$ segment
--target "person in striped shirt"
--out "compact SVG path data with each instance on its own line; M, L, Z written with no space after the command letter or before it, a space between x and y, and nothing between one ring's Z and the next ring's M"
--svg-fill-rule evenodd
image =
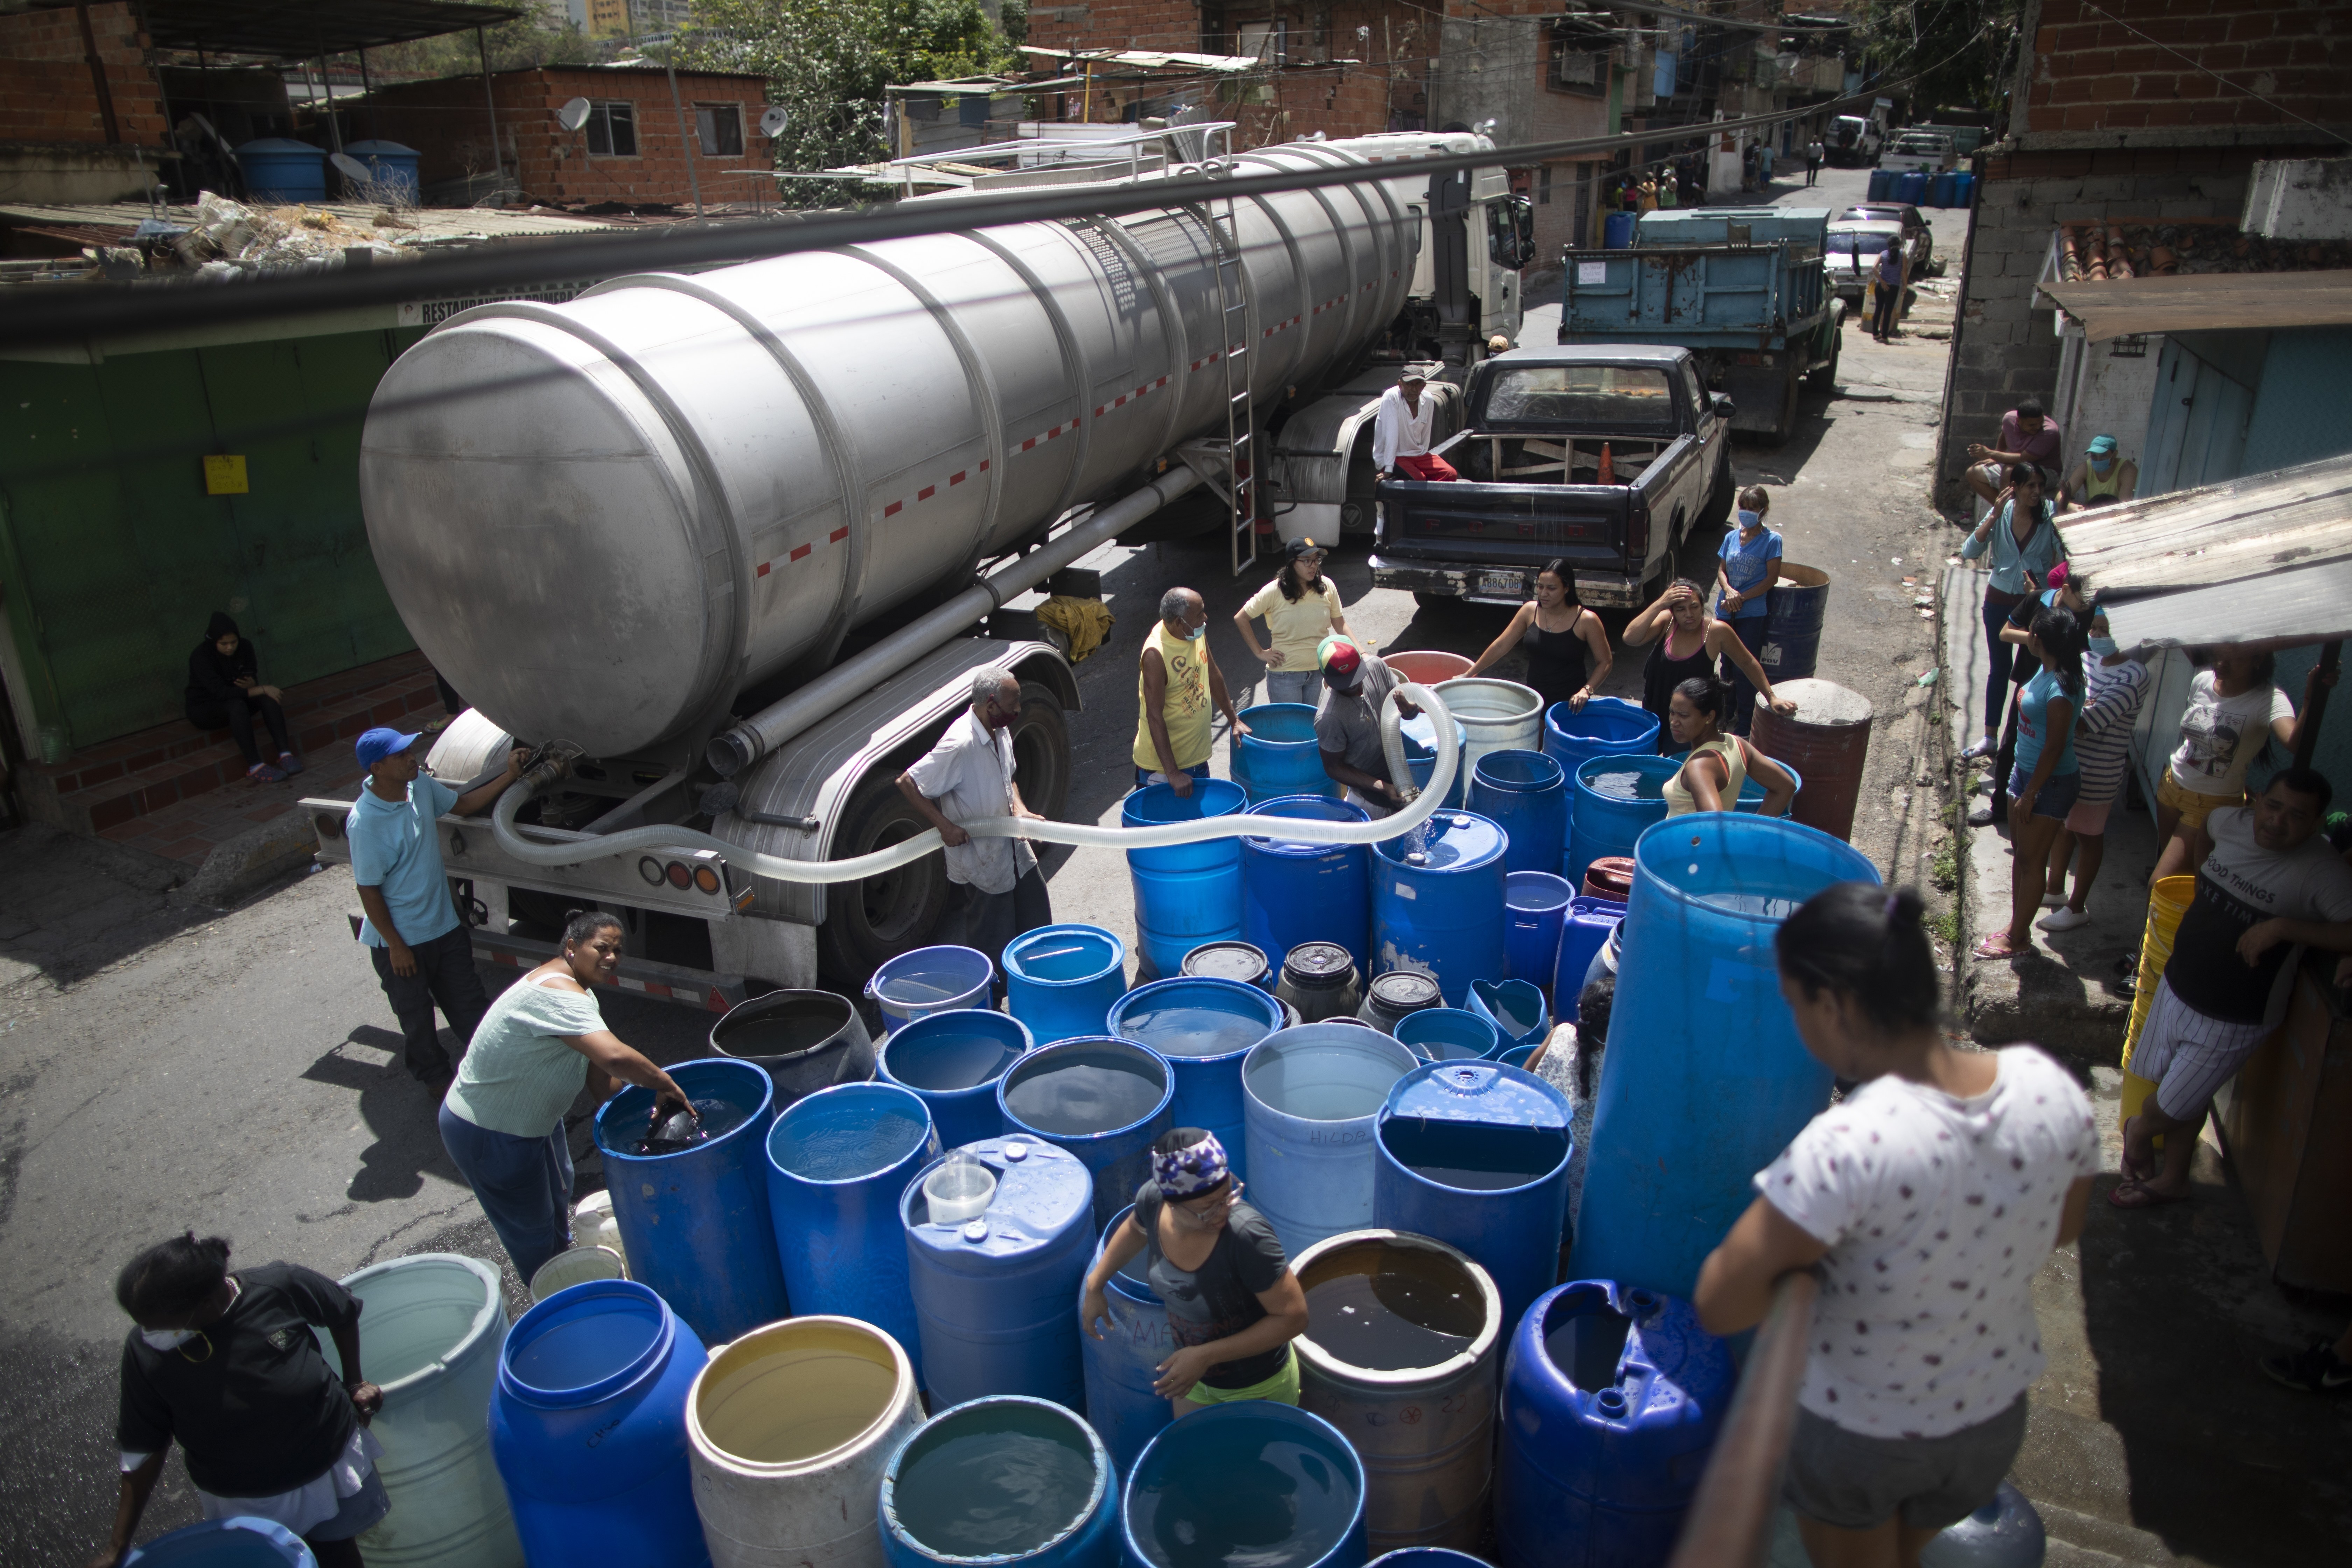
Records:
M2085 900L2103 863L2106 818L2123 789L2129 764L2128 748L2136 720L2152 681L2146 662L2119 652L2102 607L2092 605L2087 692L2084 710L2076 723L2075 748L2080 781L2079 794L2051 847L2044 903L2051 910L2037 922L2043 931L2057 934L2089 923ZM2066 890L2066 871L2071 858L2075 865L2071 897Z

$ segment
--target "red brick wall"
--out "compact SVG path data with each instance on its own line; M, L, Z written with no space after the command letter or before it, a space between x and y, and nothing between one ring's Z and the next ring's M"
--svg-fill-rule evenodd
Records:
M2293 125L2294 114L2330 126L2352 120L2352 16L2339 0L2098 0L2114 22L2077 0L2042 0L2028 104L2029 133L2168 128L2216 128Z
M68 8L0 15L0 142L105 143L108 137L76 12ZM122 144L161 145L166 132L162 93L147 64L147 44L127 3L91 4L89 16Z

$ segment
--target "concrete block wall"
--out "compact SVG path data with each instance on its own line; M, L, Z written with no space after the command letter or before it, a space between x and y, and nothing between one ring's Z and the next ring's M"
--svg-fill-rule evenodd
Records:
M0 142L47 143L106 143L109 138L75 10L65 7L0 15ZM148 43L127 0L89 5L89 15L113 109L120 143L154 148L164 144L167 129L161 89L148 64Z

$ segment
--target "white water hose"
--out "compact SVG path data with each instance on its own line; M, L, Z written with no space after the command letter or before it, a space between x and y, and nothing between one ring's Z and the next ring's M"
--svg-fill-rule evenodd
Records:
M1391 775L1409 802L1392 816L1365 823L1254 815L1223 816L1134 828L998 816L961 825L974 837L1022 837L1034 842L1125 850L1170 847L1234 837L1265 837L1295 843L1371 845L1404 835L1429 819L1447 795L1460 768L1458 727L1437 693L1419 684L1402 683L1384 700L1380 717L1383 749ZM531 792L509 788L500 796L491 814L496 839L504 852L527 864L554 868L630 852L683 849L709 851L747 873L792 883L833 884L858 880L911 864L945 847L937 830L929 828L890 847L845 860L808 861L774 856L700 832L678 826L646 826L578 841L540 842L525 837L514 819ZM1401 697L1428 712L1435 727L1436 757L1430 783L1414 794L1396 703Z

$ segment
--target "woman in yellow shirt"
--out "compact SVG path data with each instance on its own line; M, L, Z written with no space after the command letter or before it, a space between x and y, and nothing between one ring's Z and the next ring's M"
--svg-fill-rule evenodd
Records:
M1722 727L1727 694L1722 683L1713 675L1701 675L1684 680L1670 698L1668 725L1674 742L1687 753L1682 769L1662 785L1668 816L1735 809L1744 782L1751 775L1767 791L1759 811L1769 817L1786 815L1798 787L1794 776L1743 737L1725 733Z
M1320 573L1328 549L1311 538L1300 538L1286 545L1286 561L1279 575L1258 591L1233 617L1245 645L1267 668L1265 684L1267 702L1318 705L1322 685L1317 657L1318 646L1328 634L1348 635L1337 585ZM1271 647L1261 646L1251 621L1264 616Z

